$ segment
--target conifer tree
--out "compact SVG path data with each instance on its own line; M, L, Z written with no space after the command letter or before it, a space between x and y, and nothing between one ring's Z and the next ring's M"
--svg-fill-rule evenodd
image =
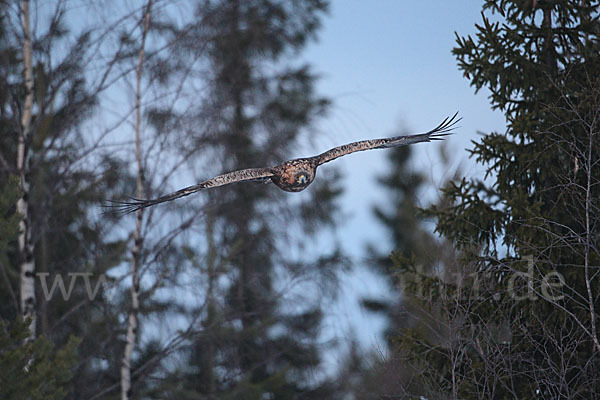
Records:
M391 171L377 180L383 187L388 195L388 204L376 204L373 210L376 219L385 227L391 238L391 247L381 254L374 248L368 249L375 261L371 266L386 279L389 286L397 291L398 298L387 301L367 298L362 300L363 306L372 311L384 313L388 319L388 325L384 335L388 340L398 326L404 324L403 317L398 312L397 303L402 295L402 280L398 278L398 270L393 260L407 266L415 266L422 273L431 272L432 267L440 260L436 258L437 250L437 245L433 236L425 227L422 213L419 211L422 206L419 200L427 184L424 175L411 169L411 164L413 149L408 146L390 150L388 158Z
M24 321L20 317L11 324L0 320L0 395L3 400L11 400L29 399L36 400L62 400L68 397L72 374L77 362L77 347L80 341L72 337L61 349L55 349L53 342L42 336L29 341L29 321Z
M398 284L392 279L393 272L389 269L394 265L389 255L393 249L397 257L408 259L418 259L424 271L430 270L431 264L435 261L432 252L435 246L435 241L431 233L425 229L423 216L419 210L423 205L420 201L420 197L428 184L423 174L416 171L411 166L413 149L408 146L390 150L388 158L391 171L377 180L389 195L389 204L377 204L373 211L377 219L387 230L391 237L392 249L381 255L376 255L378 261L377 265L383 268L382 272L388 274L392 280L391 284Z
M11 324L0 318L0 398L8 400L27 399L51 399L60 400L66 398L70 387L70 379L77 360L76 353L79 340L71 337L65 346L56 351L52 342L46 338L40 337L30 340L30 322L17 316ZM20 216L16 211L14 205L19 196L18 180L14 178L9 180L1 187L0 208L0 264L4 278L2 287L8 289L1 292L6 293L12 290L7 278L8 274L5 268L7 264L6 254L8 249L18 237ZM13 305L18 305L15 293L11 292ZM7 300L7 305L12 302Z
M457 37L456 55L461 69L476 89L488 88L492 107L505 113L507 132L493 132L483 137L470 152L474 159L487 167L486 179L465 178L445 188L446 205L433 207L427 212L438 219L437 230L461 251L457 262L444 262L444 276L419 277L405 273L404 278L416 284L407 286L406 295L419 303L419 310L413 310L420 322L398 332L394 355L421 373L396 387L407 397L420 395L429 398L596 398L600 387L596 372L600 366L600 348L598 344L598 267L599 173L598 118L600 114L599 89L598 2L573 0L507 1L485 0L477 37Z
M418 303L412 295L422 294L423 287L417 287L422 278L433 274L447 256L448 243L436 239L426 224L426 218L422 209L425 205L422 200L428 189L434 186L426 179L425 174L412 167L414 149L406 147L391 150L388 159L390 171L377 179L387 194L386 203L379 203L373 209L375 216L389 234L391 247L380 254L373 247L369 251L374 258L372 267L386 279L389 288L385 300L369 298L362 299L362 305L368 310L386 316L387 325L383 333L383 338L391 351L392 357L381 357L381 354L367 354L360 367L360 379L352 390L353 394L359 399L372 397L374 393L382 394L396 391L398 387L397 382L412 381L419 372L393 353L397 348L398 332L420 325L419 317L413 312L418 308ZM443 148L440 154L443 161L448 163Z
M286 248L298 248L304 244L287 243L298 226L313 230L321 224L332 222L331 204L339 190L324 178L313 190L306 204L299 204L280 191L259 184L231 185L205 195L210 197L210 224L206 230L210 256L207 270L216 287L208 292L209 301L203 321L205 329L191 347L189 364L195 368L185 372L189 378L178 393L194 393L212 398L258 399L270 396L283 399L309 395L319 389L324 397L328 389L324 386L312 387L310 377L319 366L320 358L315 344L321 318L320 306L313 301L309 306L291 305L284 300L287 294L278 292L276 277L302 272L312 280L335 266L334 262L307 257L298 261L288 256ZM219 172L275 164L290 157L305 128L324 111L328 102L314 93L315 77L308 66L287 62L314 36L327 5L324 1L223 0L199 2L198 11L199 24L188 31L200 38L208 38L209 90L197 126L207 126L203 143L212 144L212 153L206 156L219 161ZM227 288L217 292L218 282L228 281Z
M2 183L1 189L2 195L0 198L0 271L2 279L0 282L0 298L2 306L0 310L0 314L5 319L15 320L20 314L20 310L18 298L18 293L13 289L11 275L10 260L7 256L10 249L18 237L20 217L18 213L14 212L14 205L19 196L18 185L18 180L14 177Z

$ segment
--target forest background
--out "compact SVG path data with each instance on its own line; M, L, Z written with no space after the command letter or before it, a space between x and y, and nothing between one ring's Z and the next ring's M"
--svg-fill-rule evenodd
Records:
M0 187L0 318L0 397L8 399L121 399L476 398L595 398L599 390L598 279L598 132L599 101L598 2L577 0L484 1L477 5L365 6L318 1L39 1L0 1ZM258 183L232 185L125 217L101 213L104 200L153 197L228 170L269 165L354 140L408 132L398 115L425 131L459 108L465 121L446 146L425 145L347 157L320 171L317 181L305 193L291 195ZM336 13L357 22L336 23Z

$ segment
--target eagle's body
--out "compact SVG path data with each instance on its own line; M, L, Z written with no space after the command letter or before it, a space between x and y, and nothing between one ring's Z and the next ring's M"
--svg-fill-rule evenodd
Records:
M316 175L316 170L318 165L313 158L301 158L299 159L290 160L271 168L273 175L270 180L277 186L283 190L289 192L299 192L307 188L314 179Z
M345 155L360 151L403 146L421 142L429 142L433 140L441 140L445 136L450 134L460 119L456 119L457 113L453 117L447 118L433 130L422 134L401 136L388 138L359 141L336 147L316 156L289 160L270 168L256 168L233 171L213 178L156 199L148 200L134 199L128 202L113 201L111 208L115 208L119 213L130 213L153 205L183 197L204 189L226 185L232 183L245 181L264 180L270 181L283 190L289 192L299 192L307 188L314 180L318 166Z

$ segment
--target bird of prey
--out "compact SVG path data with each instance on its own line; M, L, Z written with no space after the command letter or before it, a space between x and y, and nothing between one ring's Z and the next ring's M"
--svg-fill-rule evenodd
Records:
M237 182L252 181L261 181L272 182L281 189L288 192L299 192L307 188L315 178L317 168L321 165L338 158L355 152L376 149L380 149L404 146L421 142L429 142L433 140L442 140L444 136L450 135L461 118L456 119L458 112L451 117L447 117L436 127L426 133L360 141L338 146L318 155L312 157L289 160L273 167L244 169L223 174L177 191L154 199L131 199L131 201L111 201L112 205L110 207L120 214L128 214L157 204L174 200L192 194L201 190L226 185Z

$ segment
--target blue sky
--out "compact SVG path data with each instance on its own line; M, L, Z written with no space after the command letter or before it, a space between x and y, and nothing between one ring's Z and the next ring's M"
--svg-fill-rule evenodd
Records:
M476 33L475 24L481 21L481 3L472 0L444 1L417 1L383 0L368 2L353 0L333 0L329 16L324 19L318 42L309 46L302 56L321 77L318 87L320 93L331 98L334 104L328 117L319 123L317 139L313 145L316 152L347 142L394 135L400 127L415 133L431 129L445 117L459 111L463 119L456 134L445 141L454 165L447 171L438 159L439 143L415 145L412 167L427 174L435 186L442 183L459 163L465 176L481 175L482 168L469 159L466 149L477 136L477 132L505 131L503 114L492 111L485 91L475 94L467 79L463 77L451 52L455 44L455 32L462 36ZM336 160L336 164L343 174L345 193L341 205L345 217L337 232L337 239L358 265L362 264L366 242L376 243L381 249L391 249L385 234L372 215L372 205L385 202L385 194L374 180L390 168L384 149L356 154ZM371 274L359 268L344 279L344 292L339 303L330 311L332 335L339 335L349 327L365 346L381 347L383 342L379 334L383 321L366 313L357 306L357 299L364 295L385 297L389 291ZM426 194L423 205L427 203L427 196L438 196L439 192Z

